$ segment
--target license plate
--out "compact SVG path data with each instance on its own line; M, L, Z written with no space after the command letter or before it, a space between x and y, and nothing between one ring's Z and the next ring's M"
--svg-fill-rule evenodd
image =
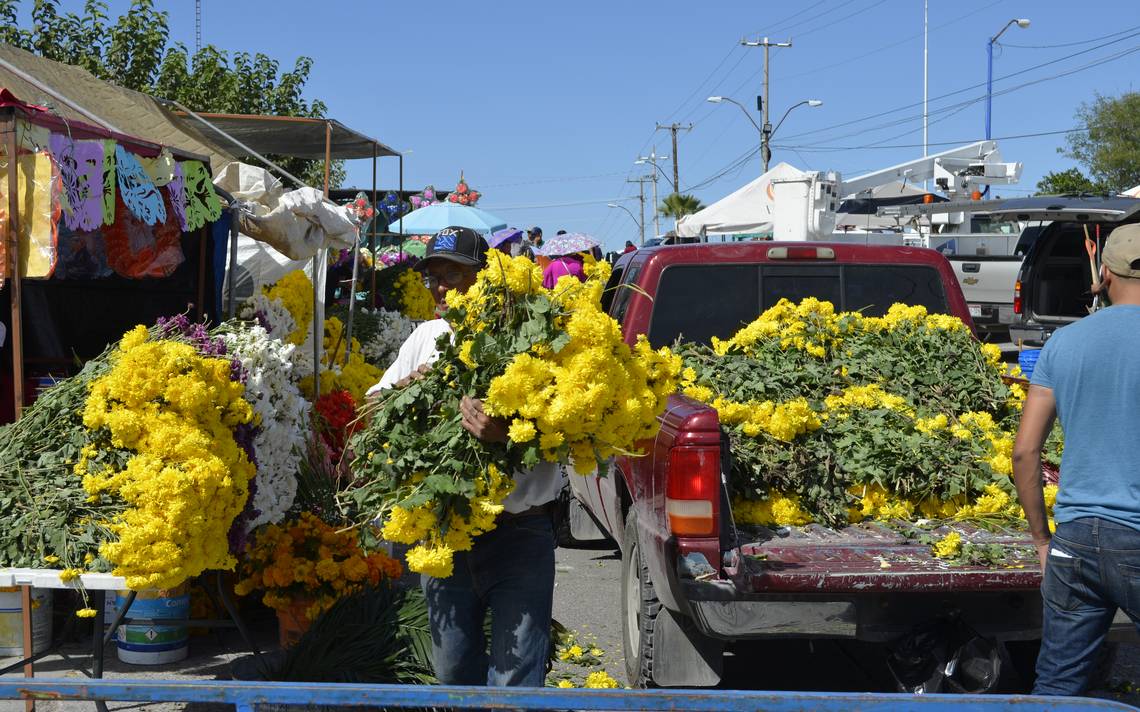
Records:
M968 305L969 313L971 317L982 317L982 309L980 305L972 305Z

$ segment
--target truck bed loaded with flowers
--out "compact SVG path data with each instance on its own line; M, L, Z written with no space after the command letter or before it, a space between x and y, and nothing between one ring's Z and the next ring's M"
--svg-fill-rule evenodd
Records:
M1010 457L1024 393L1024 381L1002 363L1000 349L977 342L963 297L946 260L930 250L809 243L692 244L638 251L615 265L606 304L629 341L647 336L651 346L672 345L683 361L680 391L670 399L658 437L645 445L646 457L618 457L609 477L571 477L573 494L623 550L624 653L633 684L710 685L719 681L723 648L731 640L785 636L837 638L899 643L937 620L952 619L995 644L1038 638L1040 621L1039 572L1014 490ZM1046 470L1055 474L1061 440L1050 439Z

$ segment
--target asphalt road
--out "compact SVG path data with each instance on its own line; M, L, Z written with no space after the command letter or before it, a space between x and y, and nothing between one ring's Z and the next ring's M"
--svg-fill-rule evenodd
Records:
M731 689L846 691L894 691L890 676L882 661L883 651L881 647L849 642L783 640L762 644L750 644L731 649L725 662L726 677L720 686ZM604 652L600 665L591 667L557 664L554 674L577 680L590 670L604 669L622 684L626 684L622 646L620 582L620 554L612 549L576 550L559 548L557 552L554 618L589 642L595 644ZM1140 644L1121 644L1107 687L1090 694L1140 706L1140 693L1127 691L1140 686Z

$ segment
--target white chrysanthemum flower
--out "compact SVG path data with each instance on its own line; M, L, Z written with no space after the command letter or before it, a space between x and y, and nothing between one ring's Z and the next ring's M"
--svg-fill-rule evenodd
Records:
M300 377L295 366L295 353L299 348L271 336L267 330L259 326L247 326L221 334L230 354L240 360L247 374L244 396L261 418L260 430L253 443L257 465L252 506L260 513L246 524L250 530L261 524L279 522L293 503L297 487L296 477L310 424L310 404L301 394L297 384Z

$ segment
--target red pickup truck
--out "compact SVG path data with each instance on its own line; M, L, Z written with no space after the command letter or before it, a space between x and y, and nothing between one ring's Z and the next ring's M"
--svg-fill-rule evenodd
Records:
M630 683L637 686L710 686L720 682L725 645L735 640L779 637L838 638L897 643L940 616L953 615L990 641L1032 641L1040 636L1039 572L1032 547L1021 531L987 532L963 525L972 541L1008 545L1023 553L1013 566L951 566L931 555L929 547L903 531L871 522L836 530L815 524L790 528L736 527L729 515L724 480L732 454L713 408L676 394L661 417L662 429L641 458L617 458L607 477L570 475L572 496L601 530L619 544L622 554L622 599L625 659ZM628 253L615 264L606 298L629 343L644 333L655 347L673 343L678 337L697 342L728 337L783 297L795 301L811 296L832 301L837 308L881 316L894 302L925 305L931 312L955 314L974 328L952 268L941 254L927 249L823 243L745 242L665 246ZM1025 662L1034 657L1031 642Z

